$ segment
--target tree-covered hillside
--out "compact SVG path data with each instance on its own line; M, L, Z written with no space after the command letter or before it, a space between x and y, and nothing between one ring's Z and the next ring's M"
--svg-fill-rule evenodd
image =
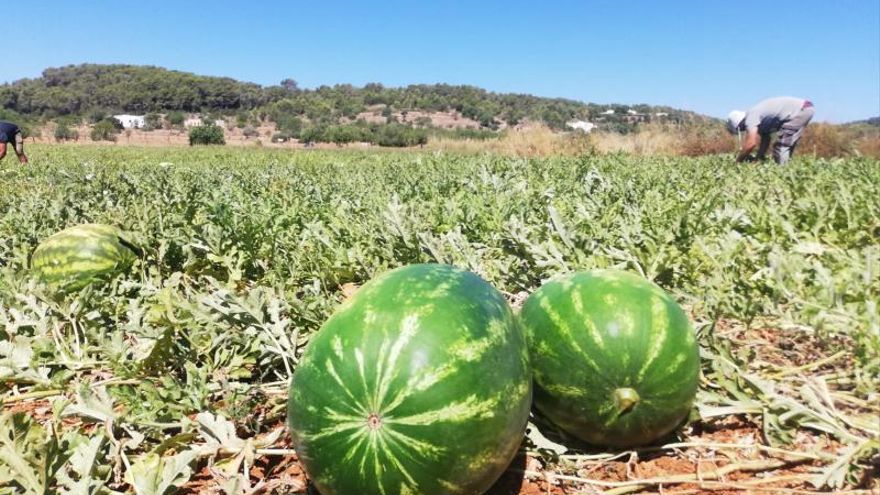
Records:
M441 84L389 88L377 83L370 83L362 87L347 85L323 86L313 89L301 89L293 79L286 79L276 86L263 86L222 77L212 77L148 66L85 64L46 69L40 77L0 85L0 109L7 114L42 121L64 116L85 117L92 114L169 112L173 111L247 115L247 119L262 120L267 118L292 131L306 123L313 126L325 126L354 121L363 111L380 109L389 118L393 112L455 112L478 123L482 128L492 129L529 120L543 122L553 128L563 128L566 121L577 118L600 120L611 126L656 118L659 112L666 121L677 122L703 121L703 116L670 108L645 105L600 105L559 98L543 98L530 95L493 93L476 87ZM614 114L602 114L613 109Z

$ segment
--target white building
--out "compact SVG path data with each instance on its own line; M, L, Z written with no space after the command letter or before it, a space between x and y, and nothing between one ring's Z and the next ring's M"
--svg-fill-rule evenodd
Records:
M613 109L609 109L601 113L601 115L611 115L615 114L615 111Z
M123 114L119 115L115 115L112 117L120 122L125 129L139 129L145 127L145 117L142 115L134 115Z
M596 125L590 122L584 121L571 121L566 123L566 126L575 130L581 130L586 133L590 133L593 129L597 127Z
M206 124L201 117L192 117L194 118L189 118L184 121L184 126L187 128L199 126ZM225 129L226 125L226 120L218 119L213 122L217 127L218 126Z

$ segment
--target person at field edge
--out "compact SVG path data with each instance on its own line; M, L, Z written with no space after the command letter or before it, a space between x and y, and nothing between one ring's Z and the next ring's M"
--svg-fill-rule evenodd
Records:
M745 112L737 110L730 112L727 121L727 129L732 135L744 131L746 134L736 159L737 163L757 160L762 162L769 147L772 132L778 132L777 139L773 147L773 157L776 163L785 164L792 156L799 140L814 114L814 105L808 100L792 97L776 97L763 100ZM757 157L752 158L751 153L757 147Z
M20 127L12 123L4 121L0 121L0 160L5 158L8 144L12 144L14 150L19 159L20 163L24 164L28 163L28 159L25 153L23 144L24 140Z

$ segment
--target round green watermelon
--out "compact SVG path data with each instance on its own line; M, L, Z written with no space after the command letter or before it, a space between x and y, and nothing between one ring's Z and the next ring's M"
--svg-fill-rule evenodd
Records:
M535 382L535 405L541 413L569 433L589 443L615 447L626 447L650 443L675 429L689 413L697 390L700 364L694 332L687 316L674 299L656 285L635 275L618 271L593 271L565 276L544 285L526 300L520 315L526 332Z
M135 247L125 239L124 232L114 226L99 224L81 224L64 230L45 239L36 249L31 258L31 268L41 281L62 291L78 290L95 281L104 280L129 268L137 256Z
M531 404L531 377L524 335L517 319L500 293L475 274L446 265L428 264L398 268L368 282L341 306L313 337L291 381L287 415L295 448L311 479L323 495L376 494L481 494L490 487L510 463L522 440Z

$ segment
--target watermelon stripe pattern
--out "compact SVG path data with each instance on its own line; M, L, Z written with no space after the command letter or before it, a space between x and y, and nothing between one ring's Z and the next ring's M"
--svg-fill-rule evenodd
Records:
M66 229L47 238L37 247L31 258L31 269L44 283L64 291L79 290L94 281L104 279L128 268L136 258L135 248L125 239L122 231L114 226L99 224L83 224Z
M535 405L540 412L565 430L583 440L598 445L626 447L648 443L672 431L689 413L697 389L699 374L699 356L694 333L687 316L676 302L658 286L633 274L611 270L576 273L547 283L528 298L521 311L521 317L527 334L535 380Z
M509 464L521 442L531 402L531 383L527 349L521 327L501 294L473 273L445 265L413 265L388 272L368 283L340 307L312 339L291 383L288 411L294 445L306 470L322 494L479 494L488 489Z

